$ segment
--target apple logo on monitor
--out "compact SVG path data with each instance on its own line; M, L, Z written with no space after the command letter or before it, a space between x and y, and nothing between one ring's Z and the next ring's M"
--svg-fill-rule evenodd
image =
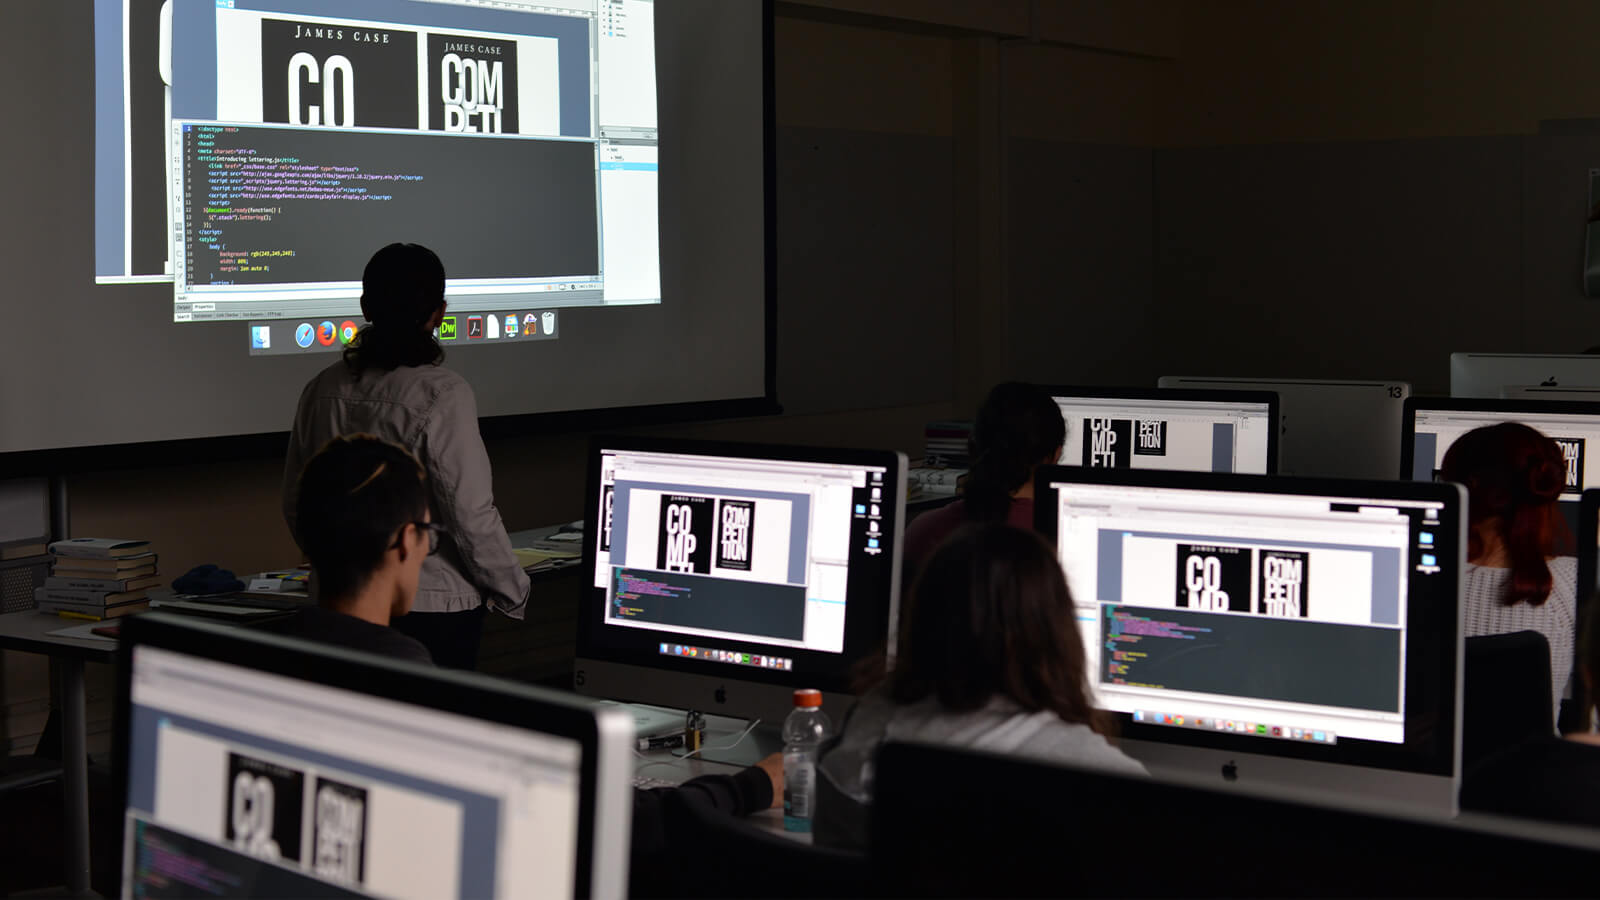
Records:
M714 693L714 699L717 704L726 704L727 700L727 693L725 687L719 686Z
M1221 766L1221 773L1224 780L1230 782L1236 781L1238 777L1238 769L1234 761L1230 760Z

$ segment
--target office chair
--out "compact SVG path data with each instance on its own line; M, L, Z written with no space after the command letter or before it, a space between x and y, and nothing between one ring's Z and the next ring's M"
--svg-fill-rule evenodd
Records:
M1555 734L1550 703L1551 668L1548 641L1535 630L1466 638L1463 672L1462 768L1464 772L1486 757L1534 738L1549 737Z
M677 792L666 801L665 809L672 839L673 872L635 879L629 890L635 896L777 898L863 896L868 886L869 869L865 855L845 851L814 847L762 829L710 806L699 794Z

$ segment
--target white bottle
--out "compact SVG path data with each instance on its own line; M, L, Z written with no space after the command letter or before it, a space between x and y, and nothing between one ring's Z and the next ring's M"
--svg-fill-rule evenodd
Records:
M831 723L821 708L822 696L820 691L813 689L802 689L794 691L794 708L783 725L784 751L784 822L786 831L810 832L815 809L817 757L820 745L831 733Z

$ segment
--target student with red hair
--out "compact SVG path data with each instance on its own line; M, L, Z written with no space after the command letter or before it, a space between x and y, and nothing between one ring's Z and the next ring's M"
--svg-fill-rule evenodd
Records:
M1445 454L1439 478L1464 485L1468 494L1468 560L1462 591L1464 637L1532 630L1542 633L1550 645L1553 713L1558 714L1561 696L1572 671L1577 589L1576 558L1558 554L1572 545L1571 535L1559 511L1557 502L1566 484L1566 461L1557 443L1534 429L1518 423L1502 423L1472 430L1455 441Z

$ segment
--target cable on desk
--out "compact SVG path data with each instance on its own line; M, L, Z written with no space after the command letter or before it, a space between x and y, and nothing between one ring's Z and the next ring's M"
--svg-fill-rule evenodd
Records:
M729 750L735 748L747 738L760 723L761 719L755 719L750 724L732 743L719 747L704 747L682 754L672 754L675 759L682 760L689 759L702 753L706 750L719 751Z

